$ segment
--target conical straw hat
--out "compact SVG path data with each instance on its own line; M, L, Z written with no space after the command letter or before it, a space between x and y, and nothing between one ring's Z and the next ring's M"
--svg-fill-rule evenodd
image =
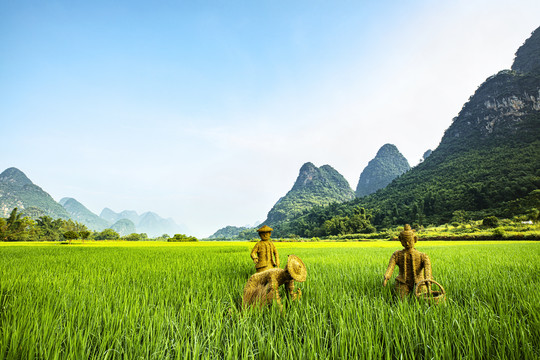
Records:
M264 226L258 229L257 231L260 233L268 232L272 232L273 230L273 229L266 225L264 225Z
M287 262L286 269L293 279L299 282L305 282L307 275L307 269L305 265L302 260L298 257L294 255L289 255Z

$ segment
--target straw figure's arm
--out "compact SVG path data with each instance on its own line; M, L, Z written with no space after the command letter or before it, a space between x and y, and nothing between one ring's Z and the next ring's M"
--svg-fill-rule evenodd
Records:
M257 264L258 262L258 255L257 257L259 243L257 243L253 248L250 255L254 263Z
M272 251L273 255L272 262L275 267L279 267L280 266L279 259L279 255L277 250L274 244L272 242ZM275 257L275 262L274 260Z
M397 255L398 251L397 251L393 253L390 259L389 264L385 273L384 276L383 286L386 286L387 282L390 278L391 277L394 270L395 266L397 262Z

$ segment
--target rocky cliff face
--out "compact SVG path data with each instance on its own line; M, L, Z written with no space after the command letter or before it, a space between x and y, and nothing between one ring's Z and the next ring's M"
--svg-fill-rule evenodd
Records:
M329 165L325 165L318 168L308 161L301 168L299 174L291 190L275 204L268 214L267 220L263 223L271 226L293 218L317 205L321 206L329 204L333 202L342 202L350 200L354 198L354 193L343 176Z
M458 148L483 146L485 142L492 139L507 140L511 138L520 138L535 128L539 124L536 114L540 109L540 91L539 87L540 79L539 75L534 73L520 73L513 71L505 70L486 80L463 108L441 140L442 148L457 146Z
M395 145L391 144L385 144L378 151L374 159L371 160L361 174L359 180L356 190L356 196L360 197L368 195L387 186L390 182L410 169L410 166L407 160L399 151Z
M459 210L467 211L471 217L481 218L487 214L508 217L529 211L531 194L540 187L540 107L540 32L538 28L518 51L511 70L504 70L488 78L469 99L445 133L439 145L428 158L382 190L366 198L362 204L367 207L381 209L375 218L378 224L392 224L413 221L438 223L452 220L453 212ZM540 207L538 203L532 207Z
M518 50L511 70L504 70L486 80L464 106L442 138L439 149L455 151L467 148L477 148L486 146L490 141L519 142L529 142L535 139L540 131L540 27L525 42Z

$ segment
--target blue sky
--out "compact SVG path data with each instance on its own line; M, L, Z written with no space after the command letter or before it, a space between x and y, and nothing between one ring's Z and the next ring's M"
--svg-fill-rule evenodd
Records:
M354 190L361 172L383 144L393 142L414 166L427 148L435 149L442 135L465 102L488 76L510 67L516 50L539 24L540 1L481 1L244 1L114 1L0 1L0 152L0 170L16 166L56 199L74 197L99 215L102 209L152 211L186 225L195 236L208 236L224 225L245 225L264 220L272 205L291 188L302 164L309 160L318 166L329 164L345 176Z

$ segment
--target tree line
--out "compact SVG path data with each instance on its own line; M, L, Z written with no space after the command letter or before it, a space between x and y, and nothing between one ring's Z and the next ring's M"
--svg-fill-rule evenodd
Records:
M197 241L196 237L191 237L181 234L176 234L172 239L168 234L164 234L156 238L150 239L146 233L133 233L128 235L122 236L114 230L109 228L99 231L88 230L87 226L71 219L66 220L61 218L55 219L45 215L40 217L35 220L20 213L15 207L7 218L0 218L0 241L66 241L70 242L75 239L88 240L115 240L138 241L152 240L159 241Z

